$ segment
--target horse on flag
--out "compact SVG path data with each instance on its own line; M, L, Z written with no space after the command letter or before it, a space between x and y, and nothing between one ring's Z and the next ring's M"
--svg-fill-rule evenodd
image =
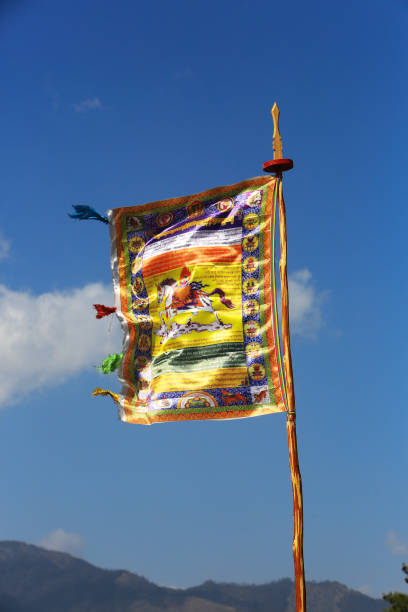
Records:
M164 303L164 311L159 312L161 323L169 330L171 322L175 315L181 313L190 312L191 315L187 322L187 326L195 314L200 311L205 311L213 314L218 324L223 325L212 305L211 296L218 295L222 304L231 309L236 307L225 295L224 291L218 287L209 293L203 289L209 285L204 284L200 281L190 281L191 274L188 268L184 267L181 272L179 282L172 278L166 278L157 285L157 302L159 305ZM166 325L165 316L168 320Z

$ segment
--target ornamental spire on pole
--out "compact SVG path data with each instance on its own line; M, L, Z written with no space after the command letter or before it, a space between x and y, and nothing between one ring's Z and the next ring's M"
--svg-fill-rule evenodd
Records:
M282 145L282 141L279 129L279 119L280 111L276 101L275 101L273 106L271 110L271 114L273 119L274 127L273 138L273 142L274 160L283 159Z
M274 125L273 140L274 159L263 163L263 170L268 173L272 173L281 176L283 172L293 168L293 159L283 158L282 145L282 140L279 129L279 119L280 111L276 101L271 110Z

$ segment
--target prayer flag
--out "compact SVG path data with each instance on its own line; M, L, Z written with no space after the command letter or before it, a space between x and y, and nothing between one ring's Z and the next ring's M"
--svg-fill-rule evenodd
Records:
M113 275L116 311L124 332L123 357L118 374L123 386L118 398L121 419L127 422L144 424L182 420L242 418L287 410L286 393L279 345L275 282L275 214L278 196L278 178L263 176L189 196L130 207L117 208L108 212L111 235L111 263Z

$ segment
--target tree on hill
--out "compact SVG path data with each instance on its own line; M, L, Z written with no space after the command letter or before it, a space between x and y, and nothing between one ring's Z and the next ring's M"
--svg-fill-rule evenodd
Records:
M394 592L383 595L383 599L388 602L392 604L390 608L387 608L386 612L408 612L408 595L398 592ZM408 566L403 563L402 566L402 570L406 576L404 581L408 583Z

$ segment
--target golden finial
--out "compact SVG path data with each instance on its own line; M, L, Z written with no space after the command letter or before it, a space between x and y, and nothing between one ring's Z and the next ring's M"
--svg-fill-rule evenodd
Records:
M273 143L274 159L283 159L282 145L282 141L279 130L279 119L280 111L276 102L275 101L271 110L271 114L273 119L274 126L273 139Z
M271 110L274 125L273 140L274 159L263 163L263 171L274 174L281 177L282 173L293 168L293 160L283 158L282 145L282 141L279 129L279 118L280 112L277 103L275 102Z

